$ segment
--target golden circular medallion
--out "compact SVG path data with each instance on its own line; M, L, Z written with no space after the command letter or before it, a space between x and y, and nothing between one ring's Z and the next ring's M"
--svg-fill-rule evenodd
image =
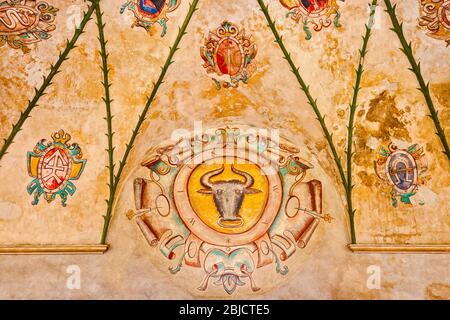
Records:
M269 184L267 178L256 164L248 163L217 163L217 159L212 159L197 166L193 171L188 181L187 185L189 201L193 210L200 219L209 227L219 232L227 234L237 234L245 232L252 228L260 219L267 204Z

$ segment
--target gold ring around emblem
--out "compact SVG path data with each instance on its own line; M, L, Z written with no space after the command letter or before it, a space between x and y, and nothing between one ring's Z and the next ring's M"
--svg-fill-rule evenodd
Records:
M245 218L243 227L237 224L230 229L229 222L216 217L213 224L202 217L202 212L212 212L209 210L203 210L200 212L194 209L193 204L190 200L189 193L193 196L198 196L198 185L190 193L189 182L194 180L197 185L197 178L192 179L192 174L199 174L200 172L194 173L202 165L192 166L185 165L181 168L175 178L172 191L175 207L184 225L197 237L206 242L217 245L228 246L236 246L245 244L256 240L266 234L274 221L280 209L282 200L282 185L281 178L278 171L274 172L262 166L258 166L256 163L250 162L249 167L256 166L260 169L266 183L265 192L261 193L256 193L248 197L257 197L263 193L267 198L263 205L255 223L244 229L245 225ZM193 163L204 163L224 159L228 163L233 163L232 160L238 160L233 150L224 150L224 158L219 159L211 154L200 154L191 159ZM203 195L208 202L213 203L212 195ZM248 155L248 159L257 159L257 155ZM219 162L214 168L219 167ZM255 185L255 188L261 188ZM199 205L203 205L201 201Z

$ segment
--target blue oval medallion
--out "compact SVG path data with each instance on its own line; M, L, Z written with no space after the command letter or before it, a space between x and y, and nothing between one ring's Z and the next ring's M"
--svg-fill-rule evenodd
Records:
M139 9L146 13L147 15L154 16L158 16L162 11L166 3L166 0L140 0L139 5Z
M415 186L417 178L416 173L416 166L414 158L410 155L401 151L396 153L392 154L387 164L389 177L396 189L400 192L405 193L409 192L411 187Z

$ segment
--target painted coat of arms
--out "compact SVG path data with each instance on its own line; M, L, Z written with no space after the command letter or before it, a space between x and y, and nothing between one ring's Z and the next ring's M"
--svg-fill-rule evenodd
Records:
M218 90L222 86L226 88L238 87L240 81L246 83L256 68L252 62L257 53L257 45L252 41L251 36L245 36L245 30L241 30L235 25L229 22L223 22L221 26L214 32L210 32L208 37L205 41L205 46L200 48L200 53L204 63L203 67L205 68L215 82Z
M411 198L417 193L418 186L425 183L423 175L427 168L427 164L423 149L415 144L406 149L399 149L394 144L390 144L388 149L381 148L380 153L380 157L375 162L375 170L378 177L387 185L391 186L390 196L394 207L398 207L398 197L403 204L411 205Z
M54 22L58 9L43 1L29 0L14 0L0 1L0 47L6 44L15 49L20 49L25 53L30 51L28 45L51 38L50 32L56 29Z
M52 134L52 142L48 142L44 139L40 140L36 145L33 151L28 152L27 162L29 175L35 179L27 187L28 193L34 197L32 204L37 205L41 196L44 195L45 200L50 203L55 199L57 195L61 198L63 206L66 206L67 196L75 194L76 188L72 181L79 179L84 169L86 162L82 157L82 152L77 143L69 144L71 136L62 130Z
M148 32L155 23L159 23L162 28L161 37L165 35L167 31L167 27L166 23L168 20L167 14L177 9L180 4L181 0L129 0L121 6L120 13L124 13L127 8L134 13L135 21L132 26L142 27Z
M431 37L436 39L443 40L447 43L448 47L450 44L450 0L420 0L420 14L419 25L427 29L427 34Z
M254 292L261 289L254 278L255 273L271 271L276 275L286 275L290 269L284 264L298 249L306 246L321 220L331 221L331 216L322 213L322 183L314 179L307 180L308 172L313 166L300 158L298 149L286 142L247 129L226 127L212 130L208 133L196 134L182 138L176 143L167 143L151 150L142 165L148 169L148 176L135 179L134 188L136 210L130 210L126 216L136 222L150 246L156 248L172 263L168 270L174 274L180 272L183 265L202 271L197 283L197 290L206 291L211 286L221 287L228 294L232 294L240 287L246 286Z
M312 26L315 31L320 31L324 28L327 28L333 24L336 28L340 26L339 20L341 15L339 10L339 6L336 0L280 0L280 3L290 11L285 15L300 24L301 24L306 35L306 40L311 40L312 36L310 28Z

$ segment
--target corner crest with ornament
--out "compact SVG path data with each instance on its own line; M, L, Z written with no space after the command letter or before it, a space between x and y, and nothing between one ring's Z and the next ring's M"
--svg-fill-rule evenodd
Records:
M77 188L73 182L81 177L85 167L87 160L82 159L83 155L80 146L76 143L70 144L71 136L63 130L59 130L51 135L53 141L50 142L45 139L40 139L32 151L28 152L27 157L27 161L28 173L33 179L27 187L28 193L34 197L32 204L38 205L41 195L49 203L56 199L58 195L61 199L64 208L69 196L73 196Z
M25 53L30 52L29 45L45 40L49 39L51 36L50 32L54 31L57 27L54 23L56 15L59 10L53 6L44 1L28 0L10 0L4 1L0 0L0 47L7 45L14 49L20 49Z

